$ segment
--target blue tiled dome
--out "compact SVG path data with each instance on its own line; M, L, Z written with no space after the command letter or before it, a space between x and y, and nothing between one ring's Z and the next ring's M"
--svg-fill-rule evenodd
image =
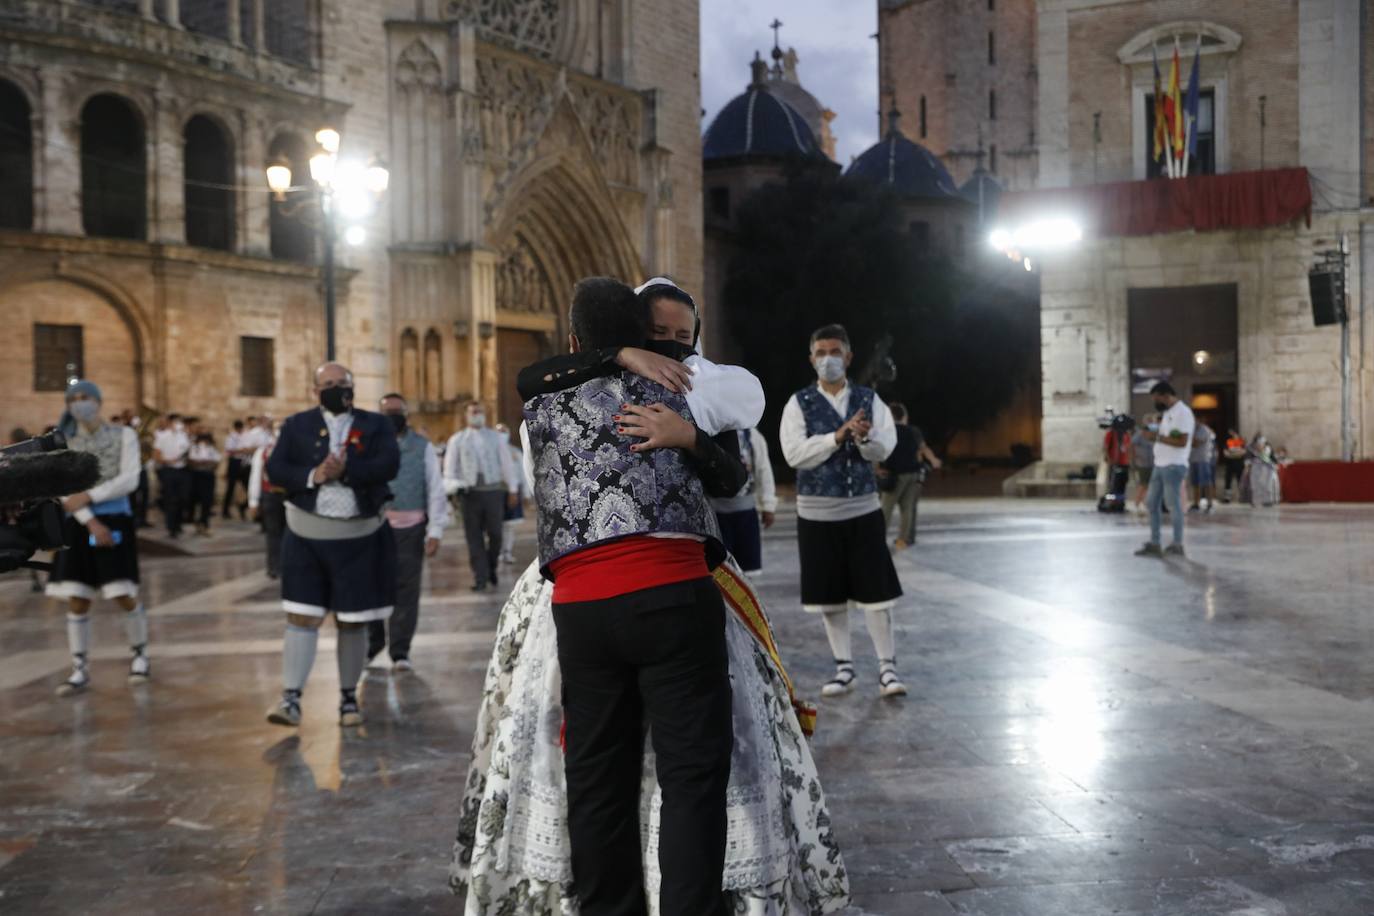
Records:
M895 117L885 137L854 160L845 173L845 177L889 184L900 196L912 198L957 198L959 191L948 171L936 156L924 147L907 139L896 126Z
M995 216L999 199L1003 189L998 181L980 165L969 180L959 190L962 197L978 208L980 222L988 222Z
M759 79L756 71L756 78L747 90L724 106L707 129L703 142L703 157L707 160L752 156L772 157L817 155L819 150L813 133L803 117L788 104L769 92L766 79ZM756 70L765 65L756 58Z

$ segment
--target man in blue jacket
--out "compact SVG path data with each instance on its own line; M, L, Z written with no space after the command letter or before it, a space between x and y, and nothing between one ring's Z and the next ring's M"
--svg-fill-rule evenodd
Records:
M292 415L284 422L266 469L273 484L287 490L286 523L281 555L282 598L287 620L283 656L283 696L268 714L268 722L290 726L299 725L301 695L315 658L319 627L328 613L334 614L338 630L337 655L341 694L340 725L357 726L362 722L355 689L366 662L366 623L391 616L396 593L396 552L393 536L382 512L391 496L388 484L398 473L400 455L392 422L380 414L353 408L353 378L348 368L330 361L315 371L315 388L321 406Z

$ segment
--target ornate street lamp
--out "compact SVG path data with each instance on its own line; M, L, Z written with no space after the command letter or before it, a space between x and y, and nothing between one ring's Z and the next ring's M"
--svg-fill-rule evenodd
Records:
M312 214L322 230L324 303L328 360L334 360L336 353L335 313L336 307L334 248L337 230L336 217L341 214L347 222L343 237L351 245L361 245L367 237L361 222L370 216L389 183L389 173L384 163L376 159L368 164L338 157L342 138L336 130L327 127L319 130L314 137L319 149L309 159L310 180L308 184L293 186L293 174L289 163L280 158L265 169L268 187L278 201L287 201L289 194L314 190L314 195L301 195L292 211ZM316 200L318 211L304 211L305 207Z

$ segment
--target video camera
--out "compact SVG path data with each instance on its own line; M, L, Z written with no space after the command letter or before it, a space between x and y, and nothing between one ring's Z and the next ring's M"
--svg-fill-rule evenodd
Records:
M63 533L63 514L57 498L89 489L99 481L99 463L93 454L68 450L61 432L52 432L0 449L0 575L24 567L49 570L50 564L33 562L31 558L36 551L66 548Z
M1110 429L1120 433L1129 432L1135 428L1137 422L1127 414L1117 412L1113 406L1107 406L1104 410L1103 414L1095 419L1099 429Z

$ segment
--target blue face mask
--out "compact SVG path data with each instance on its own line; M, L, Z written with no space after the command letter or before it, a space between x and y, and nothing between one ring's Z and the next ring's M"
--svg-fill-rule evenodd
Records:
M817 374L822 381L833 384L844 378L846 372L843 357L830 355L817 358L814 363Z
M71 414L79 423L91 423L98 417L101 406L100 402L92 400L72 401L68 408Z

